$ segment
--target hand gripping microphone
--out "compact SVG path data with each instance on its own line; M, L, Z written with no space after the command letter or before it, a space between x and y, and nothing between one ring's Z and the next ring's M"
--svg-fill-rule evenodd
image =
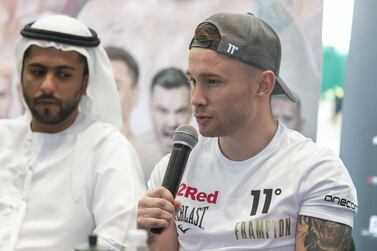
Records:
M168 189L175 198L188 158L191 151L198 141L198 134L196 130L192 126L188 125L180 125L175 131L173 138L174 144L167 167L162 184L162 186ZM151 232L158 234L162 232L163 228L152 228Z

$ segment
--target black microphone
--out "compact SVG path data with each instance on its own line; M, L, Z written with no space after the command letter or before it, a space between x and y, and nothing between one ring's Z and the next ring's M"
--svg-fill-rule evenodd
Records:
M190 125L180 125L175 131L173 138L174 144L167 167L162 184L162 186L168 189L175 198L188 158L191 151L198 141L198 134L196 130ZM160 234L164 228L152 228L151 231L156 234Z

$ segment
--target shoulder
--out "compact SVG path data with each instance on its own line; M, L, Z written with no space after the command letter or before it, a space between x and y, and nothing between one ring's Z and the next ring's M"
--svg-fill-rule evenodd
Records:
M82 131L81 129L77 135L77 140L76 147L82 151L89 151L93 154L96 161L105 161L109 162L109 158L110 159L115 156L122 159L129 158L137 159L137 155L133 147L119 129L112 125L107 123L96 121L86 121L82 123L84 124ZM111 162L115 161L113 158Z
M29 125L27 122L27 118L24 116L19 117L14 119L0 119L0 133L6 134L5 133L5 132L19 130L26 130Z
M357 211L357 200L356 189L348 172L342 161L335 153L328 149L313 142L312 140L305 137L299 133L288 129L287 132L281 144L278 153L280 162L286 166L278 166L283 168L284 172L291 176L291 179L297 181L297 197L300 204L300 214L317 218L339 222L351 226L353 216ZM331 198L337 197L335 201Z
M281 144L285 144L285 146L289 146L293 148L297 151L308 152L319 151L323 148L318 145L312 141L312 139L306 137L300 133L296 131L286 128L285 133L286 131L285 136Z
M0 119L0 139L1 137L0 145L5 144L10 144L14 142L20 142L24 138L28 131L30 124L30 123L25 116L24 116L13 119Z
M280 151L282 156L289 156L290 162L290 166L295 168L298 172L302 171L302 181L306 183L320 182L326 180L337 183L343 182L347 184L352 184L351 178L347 170L339 156L329 149L315 143L310 139L305 137L299 133L288 129L286 138L282 144Z
M110 124L102 122L94 122L84 131L81 139L77 146L80 148L86 145L91 153L93 157L94 165L98 173L112 173L112 175L118 175L127 179L132 179L134 183L143 183L144 179L140 164L139 158L134 148L131 144L118 128ZM79 153L83 154L83 150Z
M130 144L126 138L121 132L119 129L112 125L108 123L103 122L95 121L82 132L80 136L85 137L85 140L89 140L92 142L92 146L94 149L99 147L100 148L105 145L107 146L111 146L111 145L115 146L120 144L125 145L130 145Z
M310 139L295 131L287 129L287 133L282 142L280 149L281 152L284 152L284 154L290 156L292 160L305 166L308 167L316 166L320 164L324 164L329 163L336 164L343 167L343 164L339 157L331 150L317 144Z

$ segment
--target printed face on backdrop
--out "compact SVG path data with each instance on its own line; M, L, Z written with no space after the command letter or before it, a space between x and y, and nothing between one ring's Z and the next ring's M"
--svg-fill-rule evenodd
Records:
M123 60L111 59L111 62L113 70L119 96L121 105L123 120L126 126L128 124L130 115L131 112L136 103L137 97L137 88L133 82L132 74L130 70Z
M208 137L225 136L231 135L249 126L254 121L257 114L257 108L256 101L253 95L256 88L256 79L254 75L257 71L252 67L209 49L196 48L192 48L190 52L187 72L193 85L192 94L192 103L195 109L194 114L201 134Z
M302 130L303 124L303 120L300 115L300 109L297 103L294 103L287 99L288 98L282 97L272 96L271 101L271 106L272 112L274 117L278 119L286 126L290 129L292 129L300 132Z
M190 91L188 87L182 86L171 88L165 88L157 84L152 90L151 103L151 110L153 126L157 139L164 153L169 153L173 146L173 135L176 128L180 125L189 123L191 116Z
M78 52L70 51L64 51L58 50L52 47L46 48L42 48L34 45L29 48L23 64L22 77L22 88L24 97L27 105L32 113L33 119L42 124L58 125L76 116L79 103L81 97L85 92L87 84L87 76L84 76L84 64Z

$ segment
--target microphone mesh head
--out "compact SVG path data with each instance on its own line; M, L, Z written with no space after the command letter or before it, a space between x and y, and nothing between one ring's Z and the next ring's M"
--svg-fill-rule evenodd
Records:
M190 147L191 149L197 144L198 140L198 133L195 128L190 125L180 125L175 131L173 138L175 144L177 143L186 145Z

